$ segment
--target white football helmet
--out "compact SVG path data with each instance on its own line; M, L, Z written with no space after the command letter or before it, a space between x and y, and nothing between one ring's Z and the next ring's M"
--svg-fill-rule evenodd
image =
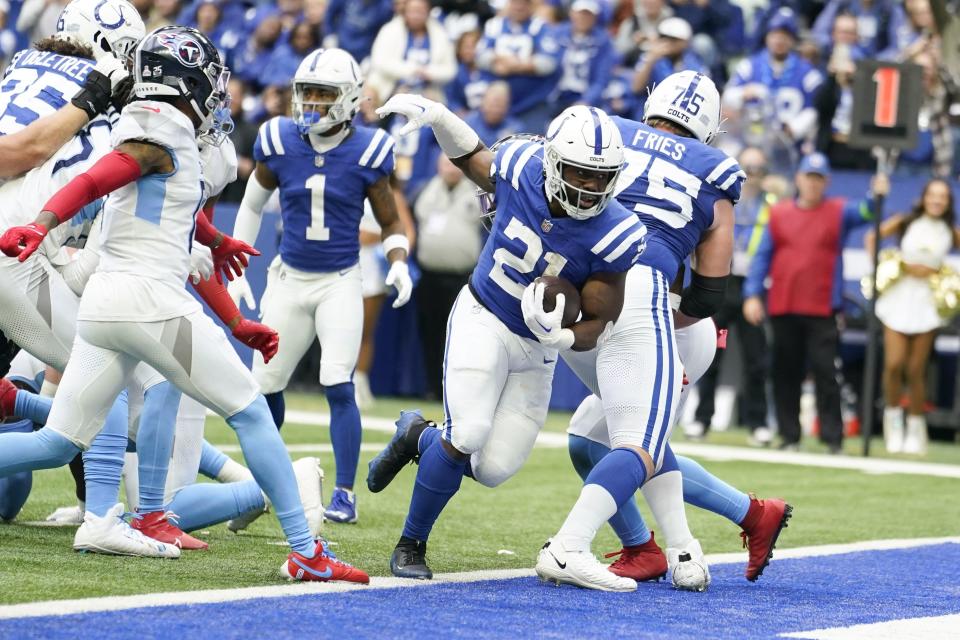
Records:
M63 10L58 19L56 37L74 41L91 48L97 61L109 54L124 60L145 34L145 26L137 10L127 0L73 0Z
M713 81L701 73L689 70L672 74L656 86L650 94L645 104L643 118L644 122L655 117L670 121L686 129L697 139L706 144L710 144L718 134L721 121L720 110L720 95Z
M582 220L598 215L604 210L613 194L617 178L624 164L624 156L622 139L618 129L604 112L594 107L576 105L566 109L549 124L544 144L544 159L545 187L548 197L556 199L570 218ZM563 179L563 168L568 165L594 172L607 173L605 186L602 191L594 192L579 188Z
M359 66L350 53L340 48L317 49L308 55L299 66L293 80L292 109L293 119L304 135L309 132L321 134L338 124L351 121L359 109L363 79ZM331 88L337 92L337 98L332 102L308 101L304 94L305 88L310 86ZM326 107L326 114L321 117L317 111L317 107Z

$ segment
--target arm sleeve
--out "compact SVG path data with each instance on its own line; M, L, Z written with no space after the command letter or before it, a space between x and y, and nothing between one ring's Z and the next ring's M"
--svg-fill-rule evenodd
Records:
M192 285L198 294L217 316L223 324L231 328L229 324L242 315L222 283L218 282L215 278L211 278Z
M844 233L849 230L872 221L874 216L871 198L866 197L860 200L855 200L849 199L844 203L843 212L843 227Z
M274 191L263 187L259 182L254 171L250 176L241 202L238 211L233 234L235 238L254 247L261 225L263 208Z
M764 291L764 281L769 271L774 245L768 225L764 230L760 242L752 259L743 287L743 298L762 295Z
M86 205L140 178L141 170L139 163L131 156L123 152L113 151L102 158L87 171L79 175L61 189L47 201L42 210L53 212L59 221L63 222L73 217Z

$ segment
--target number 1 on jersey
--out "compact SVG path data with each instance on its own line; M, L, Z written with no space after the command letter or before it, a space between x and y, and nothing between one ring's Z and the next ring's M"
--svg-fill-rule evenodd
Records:
M307 179L304 186L310 191L311 197L311 223L306 229L306 239L313 241L325 241L330 239L330 230L324 226L324 193L326 176L322 174L316 174Z

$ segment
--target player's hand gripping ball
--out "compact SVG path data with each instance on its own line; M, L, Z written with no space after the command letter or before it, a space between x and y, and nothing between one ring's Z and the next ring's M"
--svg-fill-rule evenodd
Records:
M574 324L578 319L580 314L581 302L580 294L576 287L569 281L561 277L555 276L541 276L534 281L545 285L543 304L544 311L553 311L556 305L557 294L563 294L565 299L562 327L567 328Z

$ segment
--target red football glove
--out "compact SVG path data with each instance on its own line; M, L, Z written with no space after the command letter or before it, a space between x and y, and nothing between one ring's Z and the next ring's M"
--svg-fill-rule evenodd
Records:
M277 354L279 343L279 337L277 332L266 325L247 319L242 319L232 330L232 334L235 338L251 348L261 352L266 364Z
M260 255L259 251L246 243L228 236L224 235L221 243L216 248L210 247L214 263L214 270L218 281L222 283L221 270L231 282L235 278L241 276L248 263L247 255L256 256Z
M36 222L25 226L18 226L7 229L0 238L0 251L10 257L17 257L22 263L40 247L49 230L43 225Z
M0 378L0 421L15 416L15 403L18 390L7 378Z

